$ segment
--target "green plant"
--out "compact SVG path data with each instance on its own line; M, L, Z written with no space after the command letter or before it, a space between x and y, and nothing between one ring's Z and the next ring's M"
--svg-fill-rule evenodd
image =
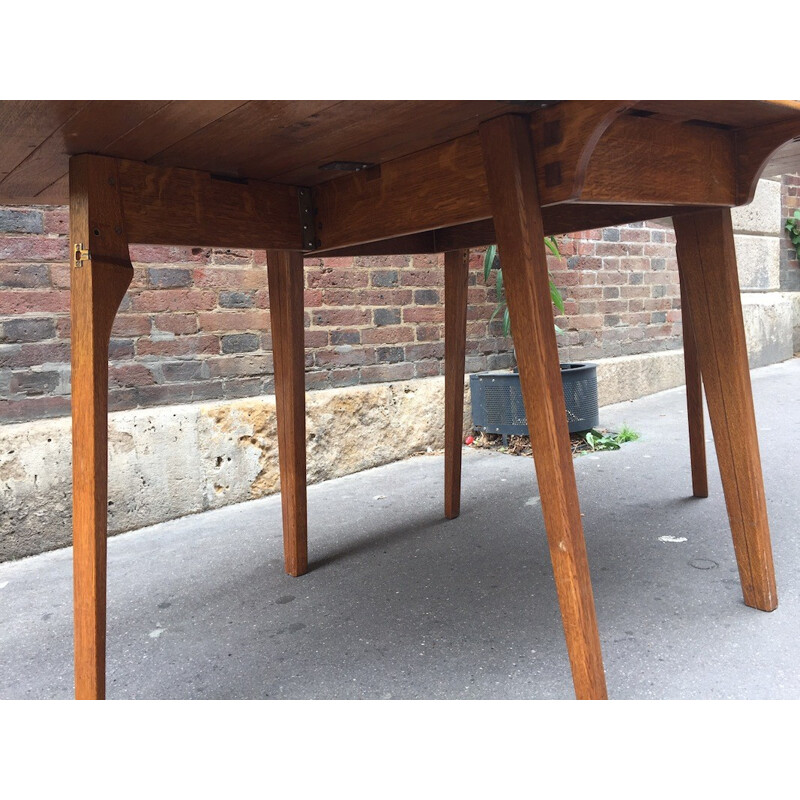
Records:
M800 210L795 210L792 217L788 218L786 222L785 227L790 236L792 243L795 248L797 258L800 262Z
M595 429L589 431L584 435L584 439L589 447L592 451L615 450L620 449L621 444L639 439L639 434L630 429L627 425L623 425L621 429L618 433L602 432Z
M491 245L487 249L484 259L484 280L487 284L492 270L496 271L496 283L497 305L491 317L490 322L494 320L497 315L502 312L503 316L503 332L505 336L509 336L511 332L511 323L505 296L502 271L496 245ZM550 294L553 305L564 315L564 301L550 274L549 278ZM545 237L544 244L549 251L558 258L562 258L558 245L554 237ZM556 333L563 333L562 329L555 325Z

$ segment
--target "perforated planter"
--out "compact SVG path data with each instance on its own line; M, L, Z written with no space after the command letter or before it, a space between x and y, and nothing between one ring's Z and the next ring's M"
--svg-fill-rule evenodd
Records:
M477 373L470 376L470 388L473 424L475 429L488 433L508 435L527 435L529 431L521 390L519 374L515 372L493 372ZM596 365L587 363L561 364L561 374L569 429L570 433L588 430L598 426L599 422Z

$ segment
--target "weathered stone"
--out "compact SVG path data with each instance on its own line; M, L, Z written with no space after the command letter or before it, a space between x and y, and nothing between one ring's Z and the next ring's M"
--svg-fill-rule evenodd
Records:
M732 218L734 231L747 233L764 234L779 236L781 232L781 186L780 181L770 180L760 180L753 200L750 204L732 209Z
M795 355L800 354L800 293L790 292L783 295L791 302L792 309L793 343L793 350Z
M741 290L778 291L780 282L780 239L774 236L736 234L734 238L740 284Z
M279 488L274 395L208 404L179 405L112 413L109 418L109 533L117 533L276 492ZM308 395L307 412L308 478L310 482L336 477L403 458L431 447L443 447L444 382L441 376L400 382L317 391ZM71 420L63 418L0 426L0 560L8 560L68 545L71 540Z
M793 354L793 303L782 293L748 293L742 295L742 304L750 367L758 367L792 358Z
M667 351L593 360L597 367L598 399L601 406L638 398L660 391L682 385L685 381L682 350Z

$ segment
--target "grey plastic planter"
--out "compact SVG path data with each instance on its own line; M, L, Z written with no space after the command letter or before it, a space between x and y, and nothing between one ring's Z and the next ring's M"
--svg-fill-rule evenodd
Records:
M483 432L507 435L527 435L529 431L521 390L518 372L497 372L474 373L470 377L470 390L474 428ZM596 365L588 363L561 363L561 372L569 431L573 433L592 429L599 424L599 418Z

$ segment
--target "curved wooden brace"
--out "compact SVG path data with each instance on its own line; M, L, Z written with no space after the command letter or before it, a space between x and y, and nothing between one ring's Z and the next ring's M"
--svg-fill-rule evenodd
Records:
M785 157L790 166L782 168L776 163L775 174L787 171L793 162L795 170L800 160L800 112L797 118L763 126L737 131L735 135L736 163L736 198L738 206L749 203L753 200L759 179L769 164L774 161L783 162ZM775 159L780 152L780 157Z

